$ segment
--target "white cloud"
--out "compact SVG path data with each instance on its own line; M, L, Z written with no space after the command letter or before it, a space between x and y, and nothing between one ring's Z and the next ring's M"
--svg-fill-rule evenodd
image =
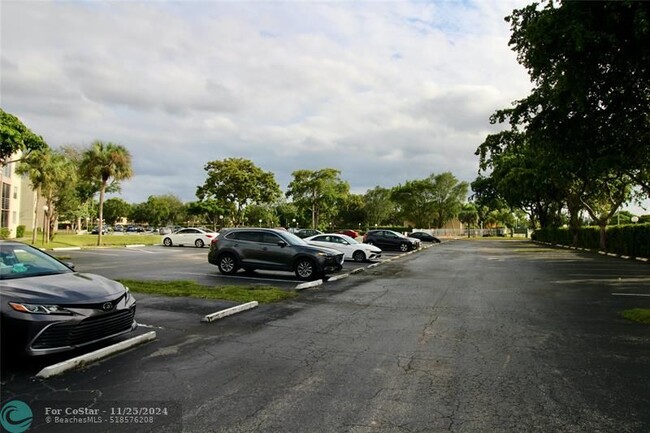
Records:
M203 165L211 160L237 156L252 159L258 166L274 172L279 183L285 187L295 169L339 168L356 193L378 185L387 186L449 170L462 180L474 180L478 163L474 151L492 127L487 120L493 111L528 93L528 77L507 46L510 30L502 18L525 2L481 1L471 2L182 2L2 2L2 78L0 91L2 108L20 117L27 125L54 146L72 143L87 144L96 138L121 143L132 152L136 177L122 185L123 197L130 202L144 201L149 195L172 193L185 200L194 200L195 188L205 180Z

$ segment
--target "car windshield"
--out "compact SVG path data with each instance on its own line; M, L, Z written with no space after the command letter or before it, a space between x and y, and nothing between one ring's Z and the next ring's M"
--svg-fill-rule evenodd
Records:
M27 245L15 244L4 245L4 244L0 246L0 280L16 279L74 272L62 263L37 249Z

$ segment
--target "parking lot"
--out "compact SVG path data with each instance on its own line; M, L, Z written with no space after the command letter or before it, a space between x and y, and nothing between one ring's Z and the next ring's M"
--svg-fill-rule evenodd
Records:
M68 249L53 251L52 255L64 261L74 264L76 271L99 274L112 279L126 279L159 281L172 280L192 280L204 285L215 287L229 285L269 285L286 290L314 289L316 285L301 281L291 272L256 271L251 273L240 272L235 275L222 275L216 267L207 262L208 248L182 247L168 247L160 246L136 246L124 248L112 248ZM156 331L157 344L168 347L161 352L168 353L174 350L176 340L181 339L189 332L201 334L201 319L210 314L237 306L236 302L187 298L170 298L136 293L138 329L124 337L68 353L30 359L27 363L3 357L3 378L22 379L35 375L44 367L105 347L113 343L147 333ZM338 279L391 261L405 255L399 252L385 251L380 260L361 263L345 261L343 270L316 282L325 284L329 279ZM238 324L253 327L272 319L287 307L262 305L259 312L248 312ZM180 345L192 343L191 338Z
M156 426L155 431L181 431L176 421L183 419L182 431L348 431L345 425L378 425L373 431L388 431L393 418L418 424L421 431L446 431L450 417L462 417L472 431L507 431L516 424L526 431L533 412L547 431L562 430L552 412L582 425L574 431L593 431L609 419L583 417L578 411L582 404L600 407L607 393L612 412L631 402L629 410L638 410L641 403L626 401L625 388L639 394L647 380L647 334L637 325L627 323L615 315L621 308L648 307L650 291L648 265L585 253L534 246L526 242L449 242L409 255L388 252L379 266L346 262L342 274L364 267L362 272L300 292L298 299L265 305L212 324L200 322L204 315L234 305L230 302L138 295L138 336L155 330L156 340L94 364L46 379L33 378L42 367L72 355L2 363L2 401L21 399L38 407L39 402L72 401L95 408L109 402L181 404L183 414ZM112 278L147 279L190 279L215 286L241 281L273 285L293 291L299 282L292 274L259 273L225 278L206 260L207 249L185 248L141 247L59 252L55 254L75 263L78 271L99 273ZM35 414L35 431L144 431L135 426L100 426L72 429L70 425L48 426ZM647 415L626 424L610 412L611 421L625 428L647 426ZM493 410L510 416L491 419L488 405L502 405ZM322 418L327 414L342 414L341 421ZM479 418L468 409L484 407ZM553 393L555 404L544 400L547 393ZM445 414L430 412L433 403Z
M292 272L255 271L249 274L242 271L235 275L231 276L221 274L216 267L207 262L208 248L148 246L142 247L111 249L95 249L76 251L57 251L53 255L74 262L77 271L96 273L114 279L169 280L190 279L202 284L213 286L240 284L268 284L283 288L290 289L301 283ZM360 263L345 260L343 269L337 274L331 274L330 277L335 277L340 274L346 274L402 255L400 251L383 251L381 260Z

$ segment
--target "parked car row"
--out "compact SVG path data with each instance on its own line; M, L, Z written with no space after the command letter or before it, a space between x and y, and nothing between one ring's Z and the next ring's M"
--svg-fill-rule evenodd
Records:
M127 287L118 282L98 275L76 272L71 264L63 262L32 246L14 241L0 240L0 292L3 301L0 305L0 326L3 349L16 354L43 355L72 350L128 333L137 327L135 320L136 304ZM382 248L404 251L420 248L420 240L389 230L371 230L363 237L363 244L347 234L319 232L303 239L285 230L264 228L245 228L223 229L219 233L203 228L183 228L163 236L163 245L168 246L178 245L209 246L208 262L217 266L221 274L232 275L240 269L247 271L262 270L291 271L301 280L313 280L341 270L345 259L361 262L379 259L382 255ZM422 233L417 235L424 241L439 242L438 238Z
M258 269L288 271L294 272L299 279L307 280L319 278L328 273L339 272L345 259L361 262L379 259L382 254L382 248L403 251L411 251L420 247L420 239L408 237L391 230L371 230L364 236L362 244L347 234L333 233L323 233L319 231L303 229L293 233L284 230L263 228L239 228L222 230L212 239L208 256L209 263L216 265L221 273L231 275L242 269L249 272ZM298 235L308 232L316 233L303 239Z

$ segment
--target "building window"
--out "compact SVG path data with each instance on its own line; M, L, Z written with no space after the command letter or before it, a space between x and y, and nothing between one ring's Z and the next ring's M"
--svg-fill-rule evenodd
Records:
M9 227L9 212L11 196L11 185L7 183L3 183L2 187L0 203L0 227Z
M13 164L10 163L3 166L3 170L2 173L4 177L11 177L11 168Z
M13 198L16 199L18 198L18 186L14 186Z

